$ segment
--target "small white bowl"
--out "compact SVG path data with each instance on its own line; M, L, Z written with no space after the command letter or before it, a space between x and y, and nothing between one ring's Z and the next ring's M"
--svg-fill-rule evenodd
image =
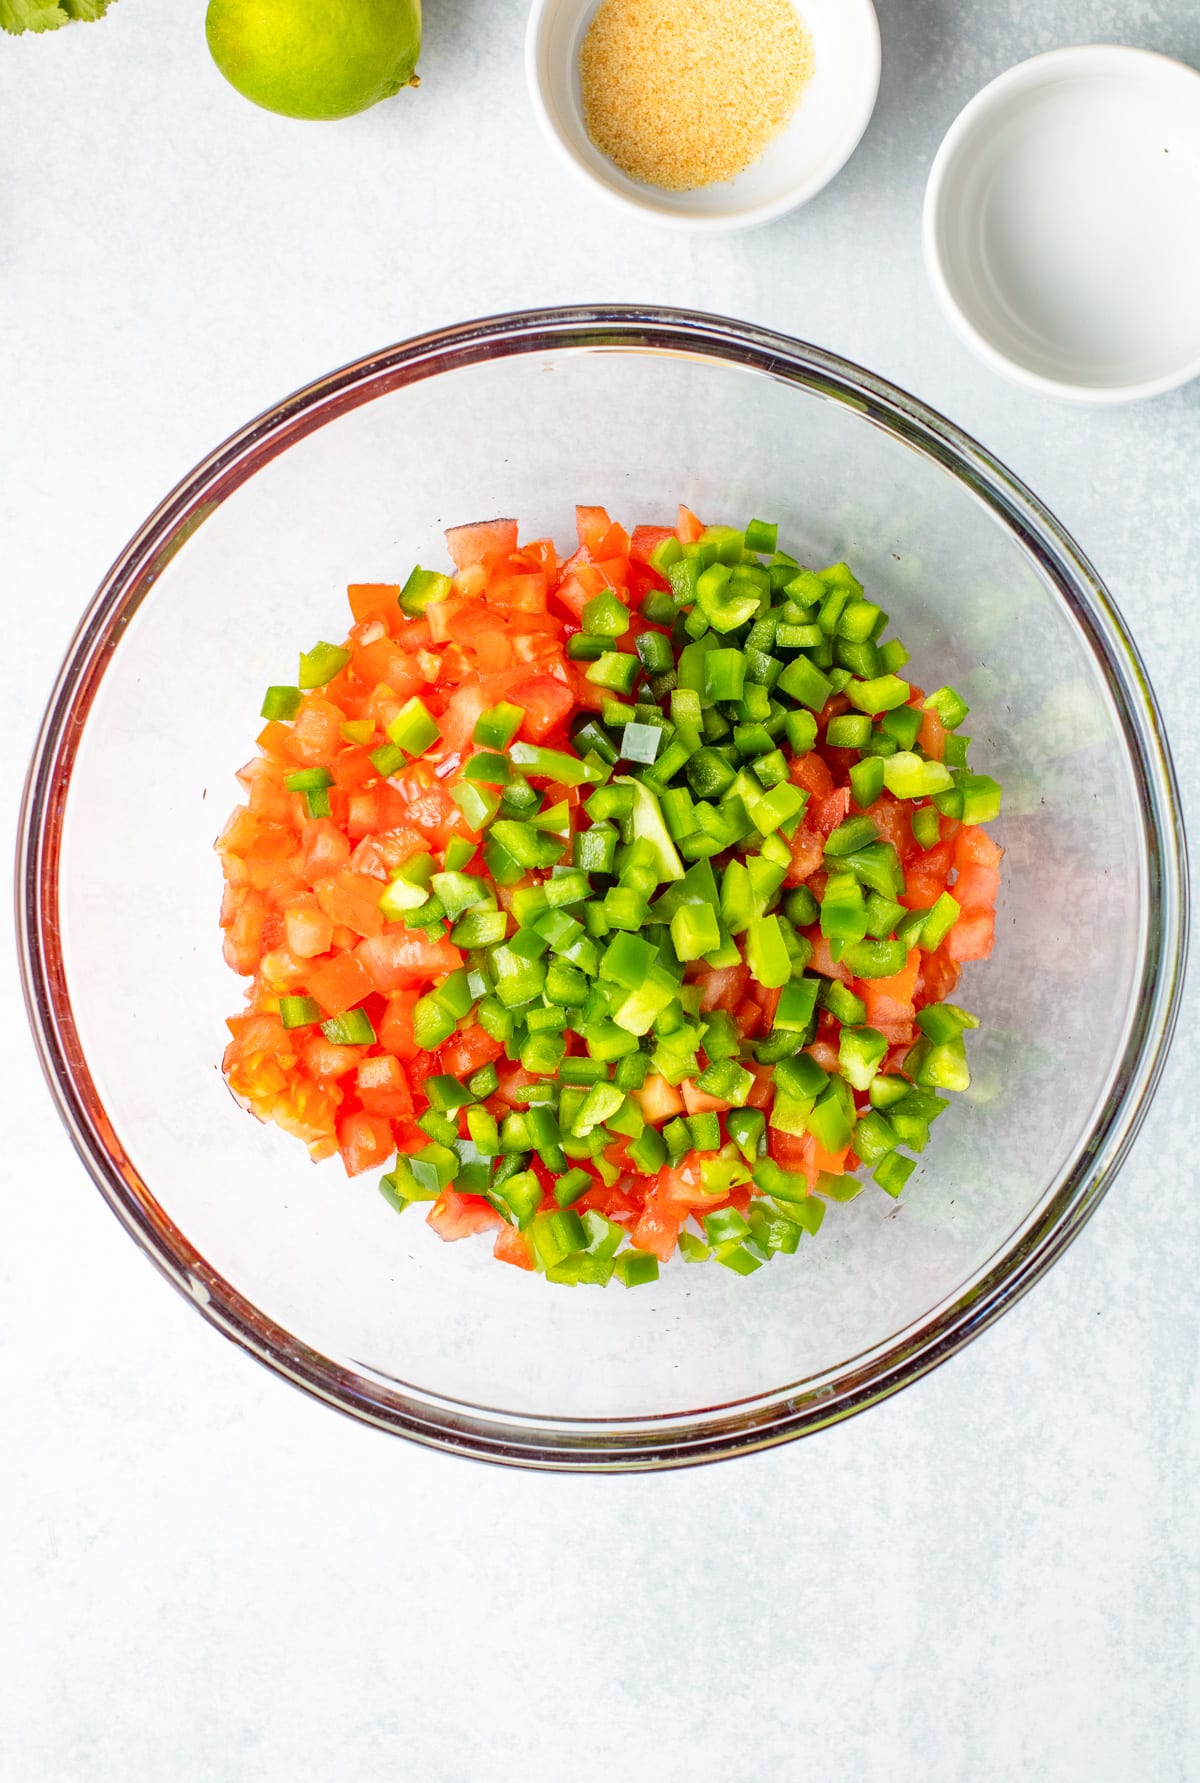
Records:
M753 165L731 182L677 193L632 180L592 144L584 127L578 68L580 46L599 0L533 0L526 37L526 74L532 106L547 134L572 167L605 197L666 226L699 231L731 230L769 222L807 201L833 178L856 148L874 109L880 73L880 32L871 0L798 0L796 11L813 41L814 71L791 120Z
M923 225L925 263L935 294L956 331L987 364L1039 393L1063 399L1112 404L1157 395L1200 374L1200 74L1188 66L1151 52L1115 45L1087 45L1048 52L1010 69L979 92L954 121L935 158L927 185Z

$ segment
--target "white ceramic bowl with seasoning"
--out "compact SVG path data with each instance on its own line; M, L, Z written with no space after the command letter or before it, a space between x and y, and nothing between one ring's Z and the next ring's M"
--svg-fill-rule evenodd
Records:
M870 121L878 90L881 57L878 24L871 0L798 0L797 14L812 40L814 68L791 119L755 162L731 181L684 191L667 190L633 180L591 142L585 129L578 68L580 48L599 0L533 0L526 37L526 71L531 104L547 136L577 174L606 199L664 226L700 232L738 229L768 223L810 199L830 181L850 157Z

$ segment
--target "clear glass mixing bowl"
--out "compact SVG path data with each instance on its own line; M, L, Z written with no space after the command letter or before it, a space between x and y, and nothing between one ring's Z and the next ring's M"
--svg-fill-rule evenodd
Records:
M1039 503L978 445L904 394L828 353L739 323L678 312L601 309L502 317L424 337L343 369L289 398L220 447L163 502L107 576L76 637L50 704L26 790L18 886L28 1006L50 1086L84 1163L136 1241L214 1325L285 1377L359 1418L452 1451L540 1467L624 1469L684 1464L769 1444L821 1427L899 1388L954 1352L1029 1286L1081 1228L1128 1150L1160 1070L1180 990L1187 914L1179 808L1157 711L1134 647L1097 576ZM214 837L239 793L232 774L251 752L262 688L289 677L297 649L342 627L346 582L400 579L414 561L441 562L444 525L499 514L519 515L524 532L570 538L574 502L602 503L628 522L669 517L680 499L713 520L765 515L804 561L851 560L912 650L917 680L955 683L970 700L974 764L1003 780L1005 873L993 960L967 969L960 995L984 1022L973 1042L974 1084L936 1133L898 1204L873 1188L830 1213L818 1238L749 1279L673 1263L653 1287L566 1291L492 1262L487 1243L442 1244L414 1212L399 1220L367 1177L348 1181L335 1160L315 1168L294 1139L260 1125L231 1100L219 1071L225 1016L240 1006L241 984L221 963Z

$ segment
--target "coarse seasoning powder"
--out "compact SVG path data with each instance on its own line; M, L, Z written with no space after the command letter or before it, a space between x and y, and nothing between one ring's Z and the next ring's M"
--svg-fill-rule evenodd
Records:
M794 111L813 68L812 42L789 0L601 0L580 50L579 69L585 127L593 143L633 179L665 189L684 190L730 180L756 160Z

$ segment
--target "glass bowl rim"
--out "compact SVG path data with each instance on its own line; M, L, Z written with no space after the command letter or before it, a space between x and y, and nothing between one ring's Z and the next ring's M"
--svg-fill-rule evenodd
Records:
M506 1464L568 1471L634 1471L688 1465L764 1448L830 1425L888 1396L954 1354L1027 1291L1076 1236L1105 1193L1135 1138L1163 1069L1182 994L1188 931L1186 852L1178 788L1155 696L1132 638L1098 575L1068 534L1017 477L961 429L904 391L834 353L752 324L678 309L606 305L499 314L424 334L359 359L297 390L232 434L184 477L149 516L106 574L75 632L52 691L29 766L19 820L15 886L18 954L26 1007L43 1074L80 1160L130 1234L172 1284L230 1339L276 1373L350 1416L439 1449ZM949 471L992 511L1044 570L1103 667L1142 797L1142 850L1150 897L1141 996L1109 1096L1054 1196L971 1279L906 1329L797 1390L785 1386L736 1405L636 1419L576 1420L484 1411L421 1391L419 1400L324 1357L265 1316L196 1253L139 1177L96 1095L72 1017L57 921L62 822L72 766L88 711L124 628L171 558L221 502L265 464L327 421L403 386L479 361L548 351L604 348L677 354L762 371L847 407Z

